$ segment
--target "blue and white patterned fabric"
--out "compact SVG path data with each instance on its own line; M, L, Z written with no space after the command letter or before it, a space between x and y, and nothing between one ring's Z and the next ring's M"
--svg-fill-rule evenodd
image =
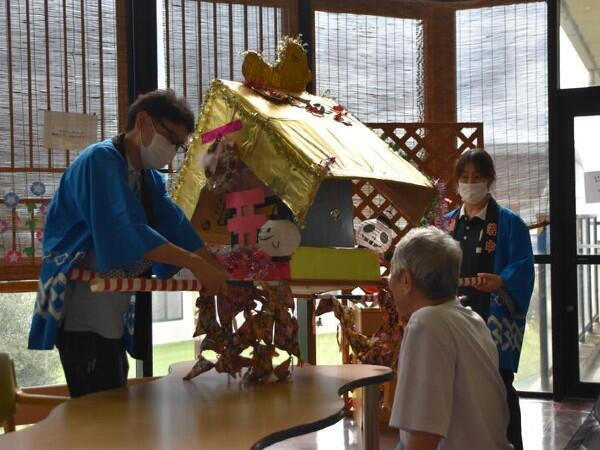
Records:
M499 215L496 246L495 245L493 272L501 277L503 281L503 287L491 295L490 313L487 323L499 352L501 369L517 372L525 329L526 317L534 285L534 261L530 235L528 228L521 218L511 210L498 205L499 209ZM460 207L447 215L448 219L457 218L460 213Z
M148 225L144 209L138 197L128 185L128 171L126 159L116 148L110 139L92 145L82 152L64 174L49 208L44 230L43 254L38 290L29 338L29 349L52 349L55 343L56 333L62 320L68 271L88 252L94 251L100 274L117 268L127 272L135 269L148 251L166 242L171 242L190 251L195 251L202 247L203 243L180 208L172 202L167 193L163 175L154 170L145 171L145 182L151 198L155 219L153 228ZM159 276L170 276L176 268L154 263L153 270ZM133 324L133 318L128 317L128 325Z

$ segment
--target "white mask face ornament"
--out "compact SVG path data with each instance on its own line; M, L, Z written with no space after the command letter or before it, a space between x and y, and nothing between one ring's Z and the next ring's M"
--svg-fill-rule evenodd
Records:
M356 241L358 245L365 247L380 253L385 253L390 247L392 242L393 232L390 228L381 221L377 219L370 219L362 222L356 232Z
M273 257L284 257L292 255L296 248L300 245L301 237L300 231L294 223L288 220L268 220L260 229L258 235L258 248Z

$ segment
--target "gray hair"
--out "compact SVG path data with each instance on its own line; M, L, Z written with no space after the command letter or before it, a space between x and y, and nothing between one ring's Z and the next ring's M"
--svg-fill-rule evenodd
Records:
M431 226L413 229L405 235L398 244L393 254L391 266L391 277L397 277L401 269L407 269L411 274L418 289L428 298L432 300L441 300L450 298L456 295L462 258L462 252L458 243L449 235Z

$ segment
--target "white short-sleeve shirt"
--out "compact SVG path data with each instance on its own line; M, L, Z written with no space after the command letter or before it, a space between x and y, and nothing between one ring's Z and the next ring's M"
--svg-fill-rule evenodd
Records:
M420 431L442 436L438 450L488 449L512 449L506 437L509 414L506 399L506 391L498 370L498 353L485 322L475 313L454 300L439 305L424 307L413 313L407 325L401 347L398 364L398 379L390 421L390 425L400 429L401 444L407 445L409 431Z

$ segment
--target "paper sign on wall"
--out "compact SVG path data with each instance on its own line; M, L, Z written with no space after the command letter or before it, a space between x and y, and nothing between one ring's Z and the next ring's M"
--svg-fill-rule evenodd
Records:
M45 129L44 130L44 144L47 148L71 150L80 150L97 141L97 119L95 115L79 113L51 111L46 110L44 116Z
M585 195L586 203L596 203L600 202L600 171L595 171L593 172L584 172Z

